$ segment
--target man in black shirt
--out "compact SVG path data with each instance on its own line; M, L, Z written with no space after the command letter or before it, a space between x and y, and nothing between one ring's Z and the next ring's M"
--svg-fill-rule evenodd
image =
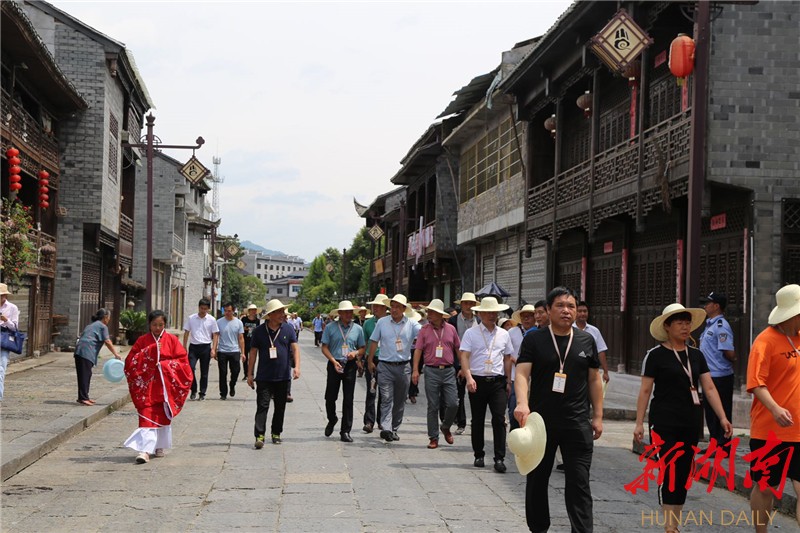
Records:
M247 375L248 361L253 330L261 323L258 317L257 318L258 309L256 305L250 304L247 309L247 315L241 318L244 328L245 351L244 372L245 375L243 381L247 381Z
M543 461L527 476L526 499L526 517L530 531L538 533L549 531L550 523L548 485L556 450L560 448L564 461L566 480L565 501L573 532L591 533L593 528L592 505L589 477L594 441L602 435L602 381L599 371L600 363L594 339L591 335L573 327L577 312L577 297L573 290L558 286L547 295L547 311L551 325L528 333L523 339L516 367L515 387L517 402L514 414L522 428L531 411L536 411L543 417L547 431L547 445ZM589 400L593 406L590 420ZM530 378L530 398L529 393L528 378Z

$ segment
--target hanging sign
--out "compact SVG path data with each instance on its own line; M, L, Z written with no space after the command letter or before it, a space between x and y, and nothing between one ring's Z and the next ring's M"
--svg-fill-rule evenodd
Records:
M611 70L619 73L623 72L626 66L632 62L640 55L642 51L654 42L644 30L630 17L625 9L620 9L603 29L589 41L588 46Z

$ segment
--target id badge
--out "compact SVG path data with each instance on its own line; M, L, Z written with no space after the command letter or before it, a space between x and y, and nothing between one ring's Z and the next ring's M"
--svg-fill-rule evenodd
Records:
M276 359L278 358L277 349L276 347L270 347L269 351L269 355L270 359Z
M403 350L403 344L402 340L398 338L395 343L397 352L402 352Z
M698 392L696 388L692 387L690 390L691 392L692 398L694 405L701 405Z
M344 344L341 348L342 357L346 359L346 360L350 358L348 356L349 354L349 346L345 345Z
M491 359L489 358L487 358L485 362L485 367L487 372L491 373L493 369L493 363Z
M438 358L443 358L443 346L437 346L435 350L435 357Z
M565 391L565 387L567 375L563 373L554 373L554 380L552 390L553 392L564 393Z

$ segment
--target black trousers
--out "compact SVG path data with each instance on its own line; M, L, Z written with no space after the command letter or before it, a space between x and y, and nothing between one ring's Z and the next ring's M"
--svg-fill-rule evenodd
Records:
M469 394L472 417L471 430L471 441L475 458L484 457L484 429L487 406L491 413L491 420L493 432L494 450L494 459L504 459L506 450L505 414L507 401L506 380L504 376L500 377L489 378L474 376L477 386L476 392Z
M219 373L219 384L220 396L225 399L228 395L228 382L227 378L228 368L230 368L230 389L235 391L235 385L239 375L241 366L240 365L241 354L238 352L217 352L217 361Z
M732 419L732 404L734 384L734 374L728 376L718 377L711 377L718 392L725 414L730 422ZM704 411L710 438L714 438L719 445L725 445L731 439L725 438L723 429L719 420L707 399L704 399Z
M691 472L694 455L692 447L698 444L698 432L697 427L675 427L650 424L650 443L654 440L651 432L655 431L664 441L660 449L659 458L663 458L665 462L670 463L675 456L676 452L682 450L683 454L675 460L672 468L668 470L668 474L665 478L663 484L658 487L659 505L683 505L686 499L687 491L685 485ZM671 490L669 481L670 476L674 472L674 484ZM670 451L679 443L684 444L675 451Z
M207 390L209 369L211 356L210 357L211 344L190 344L188 352L189 360L193 374L193 379L191 387L191 393L196 393L198 389L195 369L198 359L200 363L200 395L205 396Z
M340 374L335 369L334 365L329 361L327 367L327 381L325 395L327 417L329 422L337 421L336 408L336 403L339 395L340 385L343 390L342 416L340 430L341 433L348 433L351 431L353 422L353 414L354 392L357 379L357 365L355 360L349 360L344 367L344 372Z
M593 533L592 499L589 478L593 449L593 440L591 427L588 420L585 425L568 428L558 428L546 420L547 442L544 457L538 467L528 474L526 488L526 519L530 531L536 533L547 532L550 526L550 515L548 495L548 485L555 457L556 448L560 448L564 462L565 482L565 502L572 533Z
M314 331L315 346L319 346L321 342L322 334L324 332L320 331Z
M271 429L272 434L279 435L282 433L285 413L287 391L289 380L285 381L256 381L257 405L254 430L255 437L262 435L266 435L266 422L270 405L270 399L274 402L275 407L272 420Z
M370 425L374 426L376 422L376 408L377 386L375 391L371 391L371 381L374 376L377 380L377 369L375 375L370 372L366 363L364 363L365 369L364 376L366 383L365 410L364 412L363 421L364 425Z
M455 421L457 427L462 428L466 428L467 422L465 404L466 384L466 380L456 376L456 380L458 399L458 404ZM440 404L440 420L444 422L445 414L444 401L442 400Z
M92 373L93 363L85 358L75 355L75 359L78 387L78 401L89 400L89 390Z

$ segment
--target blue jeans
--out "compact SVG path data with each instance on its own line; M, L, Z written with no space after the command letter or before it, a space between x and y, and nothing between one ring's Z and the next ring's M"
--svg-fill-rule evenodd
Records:
M0 401L2 401L4 392L4 380L9 360L9 352L4 350L0 351Z

